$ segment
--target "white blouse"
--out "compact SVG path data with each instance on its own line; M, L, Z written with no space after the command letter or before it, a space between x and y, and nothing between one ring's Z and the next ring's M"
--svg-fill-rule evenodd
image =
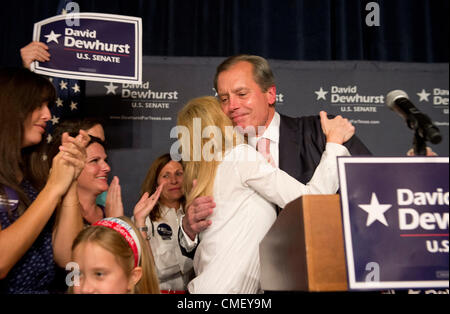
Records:
M254 148L245 144L239 145L230 150L224 157L223 161L218 167L214 183L214 190L213 195L216 206L210 218L212 223L208 228L199 234L200 239L194 259L194 266L196 277L187 285L190 293L260 293L260 279L259 244L277 218L273 203L277 204L281 208L302 195L309 194L334 194L338 189L337 156L350 156L349 150L340 144L327 143L320 162L310 182L306 185L299 182L280 169L272 167Z
M184 213L181 207L177 210L160 204L161 215L161 219L153 222L147 217L145 223L148 228L148 235L150 235L150 243L155 262L161 290L186 290L186 286L193 276L193 267L192 260L182 255L178 242L178 223Z

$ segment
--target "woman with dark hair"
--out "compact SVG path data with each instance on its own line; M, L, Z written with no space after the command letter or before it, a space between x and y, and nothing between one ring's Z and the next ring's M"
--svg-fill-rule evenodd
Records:
M140 230L146 232L146 236L149 241L155 261L156 266L161 288L163 293L183 293L186 289L187 283L193 278L193 271L192 260L182 255L178 242L178 232L180 219L184 213L185 198L183 191L183 169L180 163L172 160L170 154L164 154L156 159L150 167L141 188L141 199L134 209L134 219L136 224ZM146 198L149 205L144 206Z
M119 182L118 178L115 176L110 185L108 183L108 175L111 169L107 161L107 155L105 149L104 132L100 121L92 118L87 118L83 119L73 119L64 121L54 129L54 137L46 151L48 157L48 161L56 155L64 132L68 132L70 136L78 130L84 130L91 136L91 141L87 144L86 151L87 156L86 160L86 164L77 181L77 192L81 207L82 214L85 225L89 225L105 217L116 217L123 216L123 207ZM108 195L106 199L106 204L98 204L96 200L98 196L108 190Z
M63 268L71 259L71 244L82 227L78 198L76 194L76 180L85 164L85 147L90 137L82 130L75 138L64 133L59 151L53 159L50 172L46 172L39 145L45 130L46 123L50 118L49 104L55 101L55 89L48 80L26 69L8 68L0 70L0 155L2 159L0 166L0 293L49 293L49 286L55 275L55 262Z

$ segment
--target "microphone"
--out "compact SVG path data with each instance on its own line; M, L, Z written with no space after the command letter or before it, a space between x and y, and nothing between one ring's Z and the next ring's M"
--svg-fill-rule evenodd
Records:
M407 93L402 90L393 90L386 95L386 102L388 107L392 110L398 113L406 122L409 128L415 131L426 141L428 141L434 144L438 144L442 139L439 129L434 125L429 117L425 114L419 111L411 102L408 97Z

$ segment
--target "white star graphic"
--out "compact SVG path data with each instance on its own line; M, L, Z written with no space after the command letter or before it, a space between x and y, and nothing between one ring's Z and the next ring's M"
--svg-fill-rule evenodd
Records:
M421 102L425 100L425 101L429 102L428 96L429 98L430 93L428 93L424 90L426 89L422 89L421 93L417 93L418 96L420 97L419 102Z
M43 36L48 38L47 39L46 43L48 43L52 41L57 42L55 43L59 44L58 39L61 35L62 34L55 34L53 30L52 30L50 34L49 35L45 35Z
M47 139L47 143L50 143L52 140L52 136L49 134L48 133Z
M52 119L49 120L53 123L51 124L54 125L58 123L59 123L59 117L56 117L54 114Z
M61 90L66 89L67 89L67 83L68 82L62 81L59 83Z
M109 85L105 85L103 86L107 89L106 94L107 95L111 93L115 95L116 95L116 94L115 90L119 87L114 85L113 85L111 81Z
M76 82L75 85L71 88L73 89L75 93L80 92L80 87Z
M317 95L317 100L321 99L326 100L325 96L328 92L329 91L324 91L322 87L321 86L319 91L315 91L315 92Z
M72 101L70 106L71 110L72 111L77 109L77 103Z
M63 101L58 97L55 102L58 108L59 107L63 107Z
M377 197L375 193L372 193L371 202L370 204L358 205L359 207L368 213L368 215L366 225L367 227L377 220L386 226L388 226L388 224L384 215L384 214L388 209L392 207L392 205L388 204L379 204Z

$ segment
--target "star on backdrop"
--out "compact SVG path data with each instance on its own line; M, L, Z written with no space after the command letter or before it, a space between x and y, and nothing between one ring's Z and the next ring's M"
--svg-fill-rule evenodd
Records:
M72 86L73 91L76 93L80 92L80 87L76 82L74 86Z
M63 80L61 80L61 83L60 81L59 85L61 89L62 90L67 89L67 82L66 82Z
M55 116L54 114L52 119L49 120L52 122L53 126L54 125L59 123L59 119L61 118Z
M61 98L58 97L55 102L57 106L58 107L62 107L63 106L63 102Z
M116 95L116 92L115 92L118 87L119 86L113 85L113 84L111 81L109 85L105 85L103 86L107 89L106 94L107 95L111 93L115 95Z
M316 95L317 93L317 97L316 101L317 100L321 99L326 100L326 99L325 95L329 92L328 91L324 91L322 87L321 86L319 91L315 91Z
M417 95L418 95L420 99L419 98L419 102L425 101L429 102L428 96L429 98L430 93L428 93L424 90L426 89L422 89L421 93L417 93Z

